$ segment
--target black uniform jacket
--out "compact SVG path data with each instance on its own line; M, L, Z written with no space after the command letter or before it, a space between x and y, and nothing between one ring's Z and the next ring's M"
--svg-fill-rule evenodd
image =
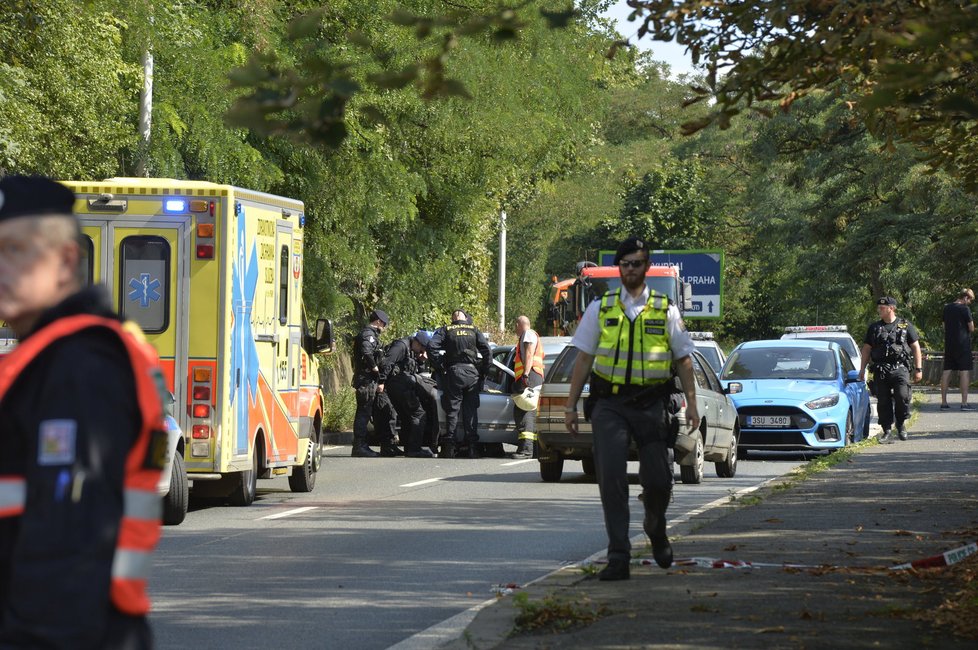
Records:
M432 358L437 358L439 352L444 352L444 358L441 362L442 367L446 369L458 363L472 364L477 366L480 375L484 376L492 366L492 353L484 334L477 328L469 324L459 321L446 327L440 328L435 332L428 346L429 350L434 353Z
M378 363L382 354L382 347L380 341L380 331L373 326L367 325L360 332L354 342L353 367L355 375L367 375L374 376L372 370Z
M405 337L394 341L388 348L382 361L379 367L380 372L379 383L384 383L397 374L414 374L417 370L417 365L410 348L410 337Z
M26 504L22 516L0 519L0 647L104 648L117 646L110 640L129 635L127 626L146 626L145 619L123 616L110 604L110 576L123 507L124 464L129 450L139 434L140 418L132 367L122 343L112 331L87 329L51 344L26 367L0 403L0 475L17 475L26 477ZM61 317L83 313L115 317L101 288L86 288L43 314L34 331Z

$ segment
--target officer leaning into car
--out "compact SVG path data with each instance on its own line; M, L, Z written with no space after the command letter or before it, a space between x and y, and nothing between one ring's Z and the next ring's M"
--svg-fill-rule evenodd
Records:
M577 403L589 374L590 390L585 415L592 424L595 466L608 537L608 565L597 576L602 580L629 579L630 552L627 460L631 439L637 445L640 465L639 477L644 491L644 530L651 540L654 559L663 569L672 565L673 553L666 531L666 511L671 495L673 475L670 447L675 441L674 419L667 406L674 387L672 366L678 375L686 401L686 420L691 432L699 427L700 419L696 406L694 377L690 355L694 347L676 306L668 303L667 297L651 292L644 280L650 266L648 242L634 237L620 243L614 257L623 285L620 291L609 292L588 306L571 343L579 349L565 408L565 427L574 436L578 431Z
M473 325L464 310L455 310L452 315L452 323L436 331L429 342L428 349L432 362L437 365L444 375L442 406L445 413L446 427L439 441L439 457L452 458L455 454L456 432L460 411L464 433L464 443L468 448L468 455L472 458L479 458L477 425L478 419L479 395L483 380L492 364L491 350L483 333Z
M353 361L354 374L352 384L356 392L356 411L354 419L352 456L359 457L396 456L400 451L394 443L394 411L387 396L378 399L378 394L383 394L383 386L378 382L380 373L379 363L383 356L383 351L380 341L380 336L389 323L389 318L385 311L376 309L369 316L369 322L360 332L354 342ZM372 417L374 421L375 429L381 439L381 453L374 452L367 444L367 427Z
M390 399L396 412L401 428L401 441L405 447L405 456L412 458L432 458L432 453L422 447L428 415L421 401L422 395L418 389L418 362L426 355L427 332L420 330L413 335L397 339L388 346L380 366L378 382Z
M891 428L895 423L899 440L908 440L906 421L909 417L911 393L911 371L914 383L922 379L922 357L917 330L908 320L896 316L897 301L891 297L883 297L876 301L880 319L868 326L862 347L859 379L864 382L867 367L874 372L874 393L877 398L878 420L883 432L880 437L880 442L888 442L891 436Z
M135 324L122 322L102 287L84 287L80 226L73 212L75 196L68 188L47 178L12 176L0 179L0 320L6 320L20 341L0 363L0 436L4 450L0 458L0 648L151 648L152 636L146 617L150 607L146 582L152 552L160 536L161 500L156 489L168 451L161 396L164 384L155 353Z

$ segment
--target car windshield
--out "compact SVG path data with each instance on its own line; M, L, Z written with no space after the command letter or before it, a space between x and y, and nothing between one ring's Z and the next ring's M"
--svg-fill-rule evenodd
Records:
M722 366L722 361L716 348L712 346L702 346L696 345L696 351L700 352L714 370L714 371L719 373Z
M851 337L837 337L807 336L803 338L813 340L817 340L829 342L834 342L840 345L850 357L858 357L859 354Z
M592 301L599 298L609 291L619 291L622 285L619 276L605 278L597 277L591 277L585 295L584 308ZM666 276L646 276L646 283L652 291L668 297L674 304L677 300L675 285L676 279Z
M721 378L725 380L764 379L815 379L828 380L835 379L837 375L836 362L832 350L797 347L793 348L747 348L736 350L727 361Z
M551 367L549 372L546 377L545 383L570 383L571 376L576 360L578 352L577 348L570 346L565 348Z

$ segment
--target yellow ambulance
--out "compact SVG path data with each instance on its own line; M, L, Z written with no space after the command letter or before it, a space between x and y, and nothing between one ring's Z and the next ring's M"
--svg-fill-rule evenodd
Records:
M75 211L82 224L84 269L88 282L105 284L120 315L139 324L159 353L169 386L177 400L172 412L183 433L173 464L186 469L182 484L184 512L188 482L192 495L227 498L233 505L249 505L256 498L256 479L287 475L293 492L312 491L321 462L323 400L315 354L332 349L332 329L329 321L320 319L311 330L302 308L304 208L300 201L222 184L168 179L114 178L99 182L64 182L77 194ZM166 503L168 511L182 507L172 499ZM166 512L172 518L182 513Z

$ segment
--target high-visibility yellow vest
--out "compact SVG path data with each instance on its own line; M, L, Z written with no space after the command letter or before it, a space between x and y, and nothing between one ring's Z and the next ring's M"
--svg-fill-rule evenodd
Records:
M653 385L669 380L672 357L666 325L668 298L650 290L648 302L632 322L627 317L617 291L605 293L599 312L600 337L593 368L594 374L616 385Z

